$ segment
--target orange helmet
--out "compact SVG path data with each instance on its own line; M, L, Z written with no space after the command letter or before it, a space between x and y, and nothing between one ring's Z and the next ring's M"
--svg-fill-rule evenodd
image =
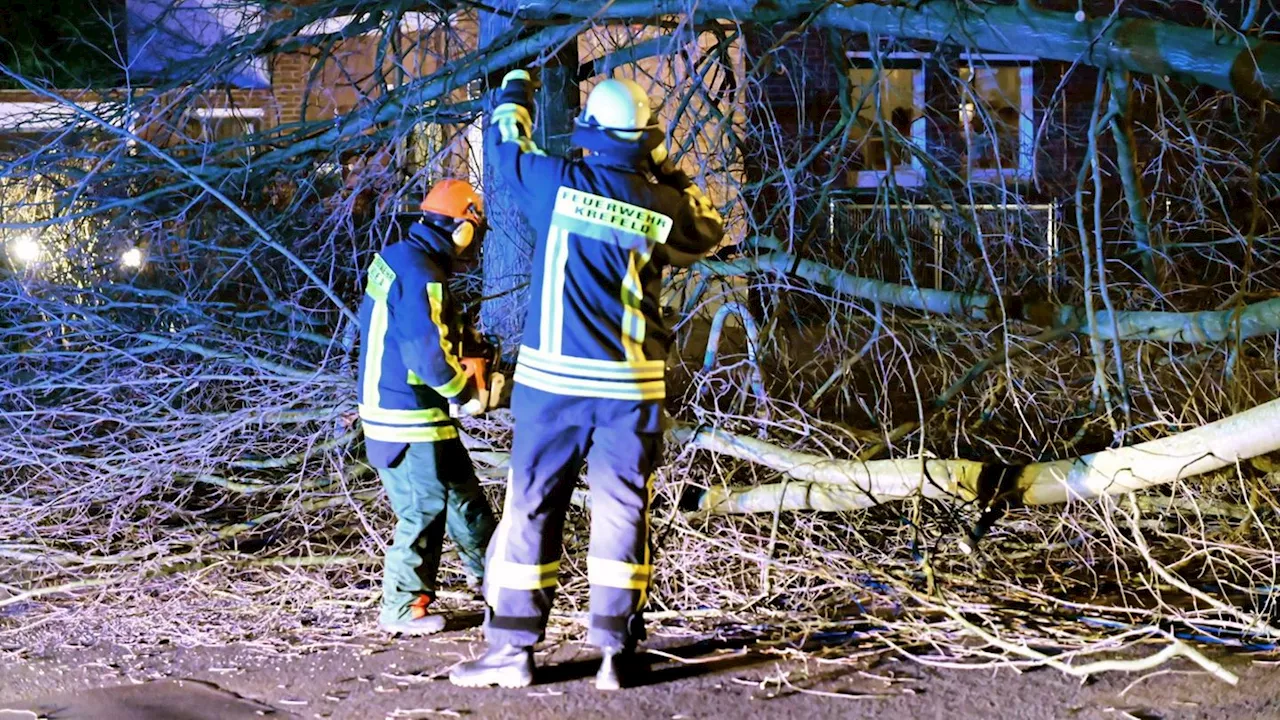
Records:
M454 179L446 179L434 184L419 207L422 211L460 220L469 220L479 227L483 222L483 202L481 197L467 181Z

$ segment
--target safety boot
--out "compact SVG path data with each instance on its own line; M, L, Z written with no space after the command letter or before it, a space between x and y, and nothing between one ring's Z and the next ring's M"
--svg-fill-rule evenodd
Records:
M431 613L427 609L432 600L429 596L421 595L408 607L407 613L398 617L390 617L384 612L379 621L379 626L383 631L394 634L400 634L417 636L435 634L445 629L446 619L444 615Z
M601 690L617 690L622 689L635 680L636 671L636 655L633 650L609 648L602 648L602 662L596 676L596 689Z
M533 682L534 664L531 648L506 645L490 649L481 658L460 663L450 671L450 681L455 685L465 687L483 687L495 685L506 688L518 688L530 686Z

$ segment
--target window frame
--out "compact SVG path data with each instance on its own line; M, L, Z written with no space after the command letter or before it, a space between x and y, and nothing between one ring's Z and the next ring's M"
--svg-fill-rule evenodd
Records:
M297 31L296 35L300 37L313 37L343 33L351 25L355 23L361 16L354 14L344 14L315 20ZM436 29L440 24L437 13L417 11L407 11L401 16L398 26L399 31L406 34L426 32ZM352 34L347 37L361 37L381 33L384 28L380 23L357 34ZM449 13L449 24L455 23L456 13Z
M99 100L81 103L55 100L23 100L19 101L0 101L0 135L8 134L27 135L59 133L85 128L98 128L98 123L81 116L75 108L80 108L99 117L122 108L123 102L108 100ZM132 113L126 113L126 130L136 132L136 116Z
M1001 180L1030 181L1036 176L1035 139L1035 57L1026 55L972 52L960 52L956 69L957 78L962 70L968 70L971 74L970 79L964 83L971 86L973 73L980 69L1017 68L1019 77L1018 134L1017 167L975 168L968 161L961 169L970 181L997 181ZM975 99L971 87L967 87L957 109L956 119L960 126L966 149L970 147L971 138L965 116L965 107Z
M924 184L925 172L919 155L928 151L926 115L927 61L931 56L929 52L900 51L877 53L869 51L846 51L846 57L852 64L851 69L866 69L875 70L907 69L912 71L912 98L914 111L910 126L910 146L920 152L911 152L910 162L906 165L878 170L852 170L848 172L853 180L849 187L866 189L879 187L891 174L897 186L914 188Z
M197 121L204 125L210 120L234 119L240 121L245 129L244 137L264 131L263 123L266 117L265 109L260 107L219 106L215 107L194 107L189 110L183 124L193 121ZM252 147L246 147L246 159L251 160L256 153Z
M232 118L242 121L250 133L259 132L263 129L260 125L261 121L265 119L265 109L260 107L221 106L217 107L197 107L191 109L189 118L203 120Z

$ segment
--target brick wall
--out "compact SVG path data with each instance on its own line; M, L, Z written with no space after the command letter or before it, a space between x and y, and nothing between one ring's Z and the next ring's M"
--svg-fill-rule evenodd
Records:
M1074 205L1077 177L1086 156L1089 126L1099 74L1094 68L1053 61L1033 61L1033 127L1036 133L1035 157L1036 181L1014 184L1015 196L977 192L978 199L1029 204L1056 204L1058 254L1054 263L1058 291L1072 293L1083 271ZM808 31L786 38L776 46L785 29L771 34L755 34L749 43L748 68L767 55L768 72L761 74L759 101L751 121L761 130L777 132L789 141L789 158L807 155L839 119L838 74L846 71L839 59L845 49L865 49L865 39L848 37L839 53L832 53L826 33ZM925 64L926 130L929 155L960 171L964 143L959 124L959 100L951 80L941 69L942 62L956 68L959 51L917 46L934 54ZM1134 103L1137 148L1154 239L1158 244L1165 232L1166 204L1156 192L1181 191L1172 157L1166 157L1163 167L1152 162L1164 148L1149 130L1158 113L1152 79L1137 76ZM1112 279L1118 290L1139 287L1141 280L1131 272L1133 247L1128 228L1128 212L1115 166L1115 145L1110 133L1104 130L1097 140L1104 185L1101 199L1108 257L1113 258ZM775 221L770 229L799 241L824 237L818 222L824 209L817 201L826 188L810 187L793 194L794 189L763 188L754 215L759 222L769 211L798 196L802 214L809 212L808 224L799 226ZM1034 278L1047 261L1047 250L1037 247L1038 238L1017 237L1017 227L1004 243L1011 253L999 267L1005 282L1047 285L1050 277ZM810 252L835 254L828 258L837 264L875 262L874 251L864 257L842 257L850 230L837 228L841 242L812 244ZM956 271L969 240L947 231L943 242L957 244L940 270L943 276ZM747 156L769 159L748 170L757 177L769 167L777 168L775 148L767 141ZM851 158L837 150L824 155L812 167L812 175L819 176ZM879 270L861 267L868 274L899 280L908 269L891 256ZM949 179L934 177L934 184L949 185L962 203L970 191L959 173ZM865 202L876 200L875 190L845 190ZM906 199L939 202L939 193L924 196L907 191ZM1085 218L1092 234L1093 197L1089 194ZM911 271L926 276L933 270L922 265ZM911 241L910 232L895 243ZM1169 203L1170 210L1177 214L1176 203ZM1206 99L1214 93L1201 89ZM768 140L768 132L755 137ZM898 234L899 227L884 230Z

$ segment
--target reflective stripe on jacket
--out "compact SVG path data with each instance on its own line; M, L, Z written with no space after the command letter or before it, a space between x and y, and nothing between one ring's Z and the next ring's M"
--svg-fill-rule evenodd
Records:
M431 442L457 438L457 426L448 413L448 400L465 391L467 380L458 358L460 331L457 313L446 285L453 257L453 241L443 230L417 222L405 241L390 245L373 260L368 272L365 296L360 309L361 341L358 392L359 409L370 463L376 467L391 467L409 442Z
M512 407L517 417L541 417L564 424L599 425L631 425L641 431L658 431L665 392L664 369L670 338L659 300L664 265L690 265L712 250L723 237L723 221L701 192L681 174L682 182L656 182L649 171L648 151L603 135L574 134L577 141L587 139L595 152L582 161L544 155L532 142L532 101L527 83L514 82L501 92L487 139L497 172L506 180L536 232L525 332L516 368Z

